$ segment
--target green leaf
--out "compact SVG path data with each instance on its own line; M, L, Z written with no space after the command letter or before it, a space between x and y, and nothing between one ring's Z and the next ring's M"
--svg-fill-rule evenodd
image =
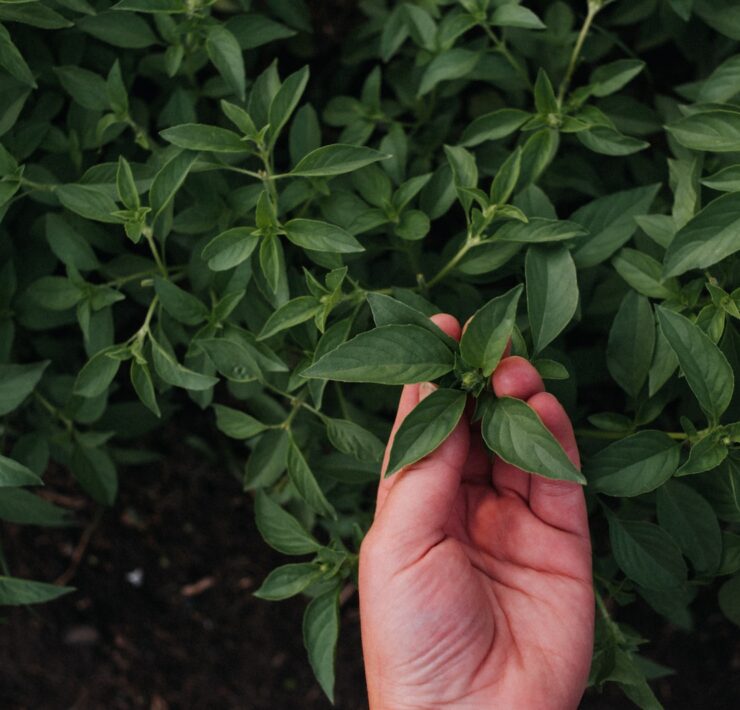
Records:
M259 257L260 267L270 289L275 294L279 287L281 279L285 269L285 263L282 245L279 239L273 234L262 238L260 245Z
M80 288L69 279L59 276L45 276L36 280L28 287L27 294L37 305L52 311L61 311L71 309L82 300L84 295Z
M581 225L571 221L538 218L534 217L525 223L518 221L511 221L506 223L497 230L494 235L494 240L520 243L538 243L562 241L582 236L588 233Z
M375 462L381 460L386 446L371 432L352 421L328 417L324 417L324 423L326 424L328 437L333 446L340 451L353 456L358 460Z
M188 11L188 7L187 0L119 0L111 9L118 10L127 10L148 13L184 13Z
M2 67L12 76L22 83L35 88L37 86L33 74L27 64L20 52L13 42L9 33L5 27L0 24L0 67Z
M178 363L174 357L160 345L158 341L150 334L154 367L157 373L163 381L171 385L189 390L198 391L207 390L218 382L217 378L192 371Z
M234 227L221 233L208 242L201 253L201 258L207 261L209 268L215 271L224 271L235 267L248 259L254 251L259 242L259 236L252 227Z
M116 177L116 185L118 197L125 207L131 210L135 210L140 207L140 203L138 191L130 165L123 155L119 155Z
M572 481L585 485L586 480L533 409L523 401L508 397L498 399L493 407L487 409L484 415L481 430L485 441L489 448L503 460L525 471L552 479Z
M454 353L437 337L427 330L415 325L387 325L360 334L325 355L301 373L303 377L329 379L348 382L367 382L390 385L415 383L434 379L452 370L454 365Z
M659 487L674 475L679 464L680 444L660 431L644 430L626 437L607 446L588 459L585 468L585 473L589 483L598 492L617 497L631 497L646 493Z
M301 296L287 302L271 314L258 336L258 340L264 340L284 330L289 329L312 318L317 313L322 310L323 306L318 299L312 296Z
M532 116L528 113L519 109L505 108L477 117L462 131L461 146L472 147L489 140L497 140L505 137L515 132Z
M43 485L42 480L26 466L10 458L0 455L0 487L7 487L33 485Z
M504 4L496 8L491 16L490 24L494 26L509 27L513 27L538 30L545 29L545 25L536 14L527 8L516 4Z
M56 187L55 194L63 206L69 210L87 219L108 223L120 223L122 218L112 215L119 209L111 196L106 192L93 185L71 184L64 184Z
M715 190L729 192L740 191L740 165L737 164L728 166L719 170L711 175L701 180L701 183Z
M289 174L293 176L313 177L338 175L356 170L375 162L389 158L391 156L366 147L340 144L334 144L318 148L302 158Z
M216 414L216 424L219 430L227 436L236 439L242 440L251 438L264 431L268 426L253 417L243 412L233 408L221 405L214 404L213 408Z
M15 410L35 388L49 364L48 360L31 364L0 364L0 416L3 416Z
M149 204L152 214L152 223L156 222L159 217L170 203L184 182L198 156L197 152L187 151L181 151L165 163L155 176L149 192Z
M114 11L104 11L97 14L84 17L76 21L77 28L86 33L102 41L117 47L129 49L142 49L158 43L158 40L145 20L133 13L125 13Z
M115 502L118 486L118 479L115 465L106 451L101 448L96 448L75 444L69 463L70 470L83 489L97 502L103 505L110 506Z
M740 113L726 110L717 110L713 111L695 113L685 117L667 126L668 133L682 145L693 150L716 152L733 152L740 151Z
M685 582L687 575L686 566L677 545L665 531L653 523L620 519L611 513L608 517L611 546L615 560L624 573L633 581L650 590L668 590L680 586Z
M154 280L155 290L164 309L169 315L179 322L188 325L195 326L207 320L209 315L208 308L195 296L184 290L168 279L157 276Z
M104 111L109 109L106 84L105 80L99 75L89 70L74 66L58 66L53 69L64 89L78 104L92 111Z
M674 298L681 289L676 279L664 279L661 264L647 253L629 248L623 248L612 260L612 264L621 277L637 292L648 297L665 299Z
M724 440L725 433L720 429L708 434L691 445L688 458L677 471L676 476L692 475L712 470L718 466L728 457L729 450Z
M73 588L54 585L6 576L0 576L0 605L22 605L48 602L74 591Z
M636 399L646 380L651 365L655 344L655 333L653 312L649 300L633 291L629 291L622 301L610 329L606 355L608 369L612 377L627 394Z
M692 218L678 231L668 247L664 259L664 275L668 277L680 275L692 269L703 269L713 265L730 255L740 250L740 241L737 236L740 225L740 193L729 193L714 200Z
M603 97L615 93L624 87L644 69L645 62L635 59L622 59L600 66L593 71L590 78L591 92L594 96Z
M286 429L269 429L260 437L247 462L243 484L245 490L256 490L272 485L280 478L287 468L287 458L289 446L289 438Z
M306 460L291 435L287 456L287 467L289 478L301 497L311 509L317 513L337 519L337 514L333 507L327 500Z
M272 570L254 594L258 598L270 601L279 601L298 595L322 576L321 568L315 563L295 563L284 565Z
M438 388L419 402L413 410L408 414L395 434L389 458L386 476L390 476L402 468L415 463L438 448L452 432L462 417L468 397L464 391Z
M517 148L504 162L497 172L492 184L490 192L490 199L493 204L502 205L508 202L519 178L521 163L521 149Z
M435 335L452 348L457 348L457 341L449 336L436 325L427 315L405 303L385 294L372 292L367 294L367 300L372 312L374 321L376 326L395 325L414 325L424 328Z
M468 210L472 202L472 198L466 194L461 192L459 188L476 188L478 180L478 171L474 155L462 147L445 145L444 148L447 159L452 171L455 186L458 188L458 194L465 209Z
M287 237L291 242L300 247L316 251L334 253L353 253L365 251L364 247L348 232L340 227L329 223L311 219L295 218L282 225Z
M149 366L146 364L140 363L133 359L130 366L130 379L133 387L139 399L156 417L161 418L161 413L157 401Z
M659 324L662 331L678 358L679 364L689 386L712 423L716 422L727 408L731 400L734 387L733 371L724 354L700 328L685 317L658 305L657 310Z
M630 155L647 148L651 145L646 141L627 136L614 129L607 126L596 126L577 133L578 140L587 148L596 153L611 156L623 156Z
M294 111L304 92L309 78L309 69L308 65L286 78L271 103L269 110L270 138L270 146L274 146L283 128Z
M719 566L722 554L722 535L717 518L711 506L702 496L687 485L674 481L669 481L658 490L656 502L658 522L663 529L667 531L692 563L698 573L713 574Z
M203 338L196 340L197 344L208 356L220 374L234 382L249 382L262 377L259 365L252 352L241 343L223 338Z
M524 286L519 285L502 295L491 300L474 314L460 340L460 352L464 360L472 366L481 369L486 377L490 376L498 363L510 338L515 322L517 307Z
M478 63L481 55L477 52L460 48L454 48L436 55L425 69L416 95L420 98L434 89L440 82L463 78L469 75Z
M550 115L557 116L560 112L560 106L554 91L550 80L545 70L540 66L534 88L534 98L537 111L542 115L546 117Z
M119 346L114 346L100 351L91 358L78 373L74 387L74 393L79 396L87 398L97 397L107 390L118 372L121 362L118 358L109 357L108 353Z
M284 510L263 491L257 490L255 501L255 521L258 529L267 544L280 552L290 555L302 555L318 551L321 546L316 539L301 526L297 519Z
M208 57L231 89L242 102L245 98L246 84L245 71L241 48L236 38L224 25L216 24L208 28L205 45Z
M571 320L578 306L579 294L575 265L567 248L559 245L551 247L533 246L528 249L525 261L527 308L535 353L540 352L562 332Z
M739 93L738 86L740 79L740 55L733 55L718 65L707 78L702 81L699 90L697 101L701 103L710 103L727 102Z
M580 242L574 253L574 260L579 269L596 265L607 259L628 241L638 227L633 217L647 213L660 187L658 184L626 190L596 199L573 213L571 220L583 226L590 234Z
M306 608L303 619L303 637L309 660L315 676L320 685L329 699L333 704L335 675L334 666L339 628L339 586L313 599Z
M309 104L304 104L296 113L290 127L289 140L289 152L292 163L296 165L304 156L320 147L321 141L321 130L315 109Z
M216 126L192 123L187 123L168 128L160 132L163 139L179 147L190 150L197 151L232 153L248 152L249 148L235 132Z
M54 505L45 499L21 488L2 488L0 492L0 520L18 524L37 525L47 527L61 527L69 524L69 511Z

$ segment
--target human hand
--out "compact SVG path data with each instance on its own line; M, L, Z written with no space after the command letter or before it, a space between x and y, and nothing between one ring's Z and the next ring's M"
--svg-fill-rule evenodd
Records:
M582 486L529 474L496 458L491 466L478 425L470 425L466 415L437 451L380 483L375 519L361 548L359 578L363 651L371 710L400 710L408 708L500 708L504 710L562 710L576 708L586 685L593 648L594 606L591 572L591 548ZM572 426L561 404L546 391L536 368L520 357L504 357L492 376L495 394L527 400L578 467L579 456ZM402 420L434 386L426 384L404 386L384 463L384 471L393 437ZM462 330L454 317L440 313L432 320L457 340Z

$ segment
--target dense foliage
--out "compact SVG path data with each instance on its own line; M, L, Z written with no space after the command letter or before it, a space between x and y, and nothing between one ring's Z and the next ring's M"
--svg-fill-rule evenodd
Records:
M618 623L622 606L638 603L690 630L693 598L710 586L725 616L740 625L740 399L732 388L740 357L740 105L740 6L728 0L577 0L520 4L517 0L363 0L356 3L271 0L0 0L0 519L19 524L54 526L74 522L37 489L51 461L67 469L97 503L114 506L119 477L128 466L147 465L156 476L156 429L168 423L203 452L217 444L222 468L239 476L255 503L256 523L268 545L302 560L274 570L256 594L271 601L303 593L309 597L303 632L313 670L331 698L340 591L356 576L358 548L371 519L381 455L399 384L433 379L443 386L410 417L391 454L390 473L424 456L450 432L472 394L489 448L531 472L585 482L593 531L598 617L592 684L616 681L640 708L660 707L646 681L669 671L638 656L640 630ZM492 396L488 378L510 339L513 352L531 359L575 421L585 464L581 475L526 404ZM14 577L1 558L0 604L44 602L70 590ZM440 309L472 321L459 347L427 320ZM203 439L204 423L212 420L228 439Z

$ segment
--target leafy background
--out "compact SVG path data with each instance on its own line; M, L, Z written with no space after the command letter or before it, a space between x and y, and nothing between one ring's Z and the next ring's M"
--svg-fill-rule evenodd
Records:
M256 595L275 600L303 593L309 598L302 630L311 665L326 695L332 696L340 608L350 610L359 543L370 522L378 462L397 394L395 387L307 379L301 373L349 338L380 324L374 298L408 325L440 309L465 319L492 298L526 285L509 326L514 352L530 357L577 423L594 539L598 621L591 694L614 682L640 708L660 707L649 680L669 707L678 707L662 657L641 655L659 617L700 642L702 628L716 628L718 612L740 624L740 509L739 398L732 385L738 366L740 170L740 53L740 11L730 0L519 3L482 0L336 3L164 0L0 2L0 428L0 519L4 520L0 603L13 606L48 601L68 591L97 527L129 485L158 492L168 456L203 460L209 481L240 481L265 541L285 555ZM80 557L61 576L27 564L42 528L78 529ZM74 514L69 479L93 501ZM378 381L370 345L362 381ZM481 381L458 371L460 383L474 391ZM407 347L391 354L396 364L413 355Z

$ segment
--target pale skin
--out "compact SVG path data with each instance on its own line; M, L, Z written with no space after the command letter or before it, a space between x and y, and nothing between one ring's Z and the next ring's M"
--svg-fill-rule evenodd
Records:
M593 648L594 614L590 538L582 486L531 475L486 454L478 424L471 425L467 415L437 451L380 483L375 519L360 552L359 583L363 649L370 710L436 709L569 710L577 707L586 685ZM527 400L559 441L576 466L581 465L571 422L556 398L547 393L535 367L520 357L504 357L491 377L495 394ZM385 468L393 435L406 415L434 387L426 383L404 386L384 463ZM459 340L462 328L452 316L441 313L432 319L449 335Z

